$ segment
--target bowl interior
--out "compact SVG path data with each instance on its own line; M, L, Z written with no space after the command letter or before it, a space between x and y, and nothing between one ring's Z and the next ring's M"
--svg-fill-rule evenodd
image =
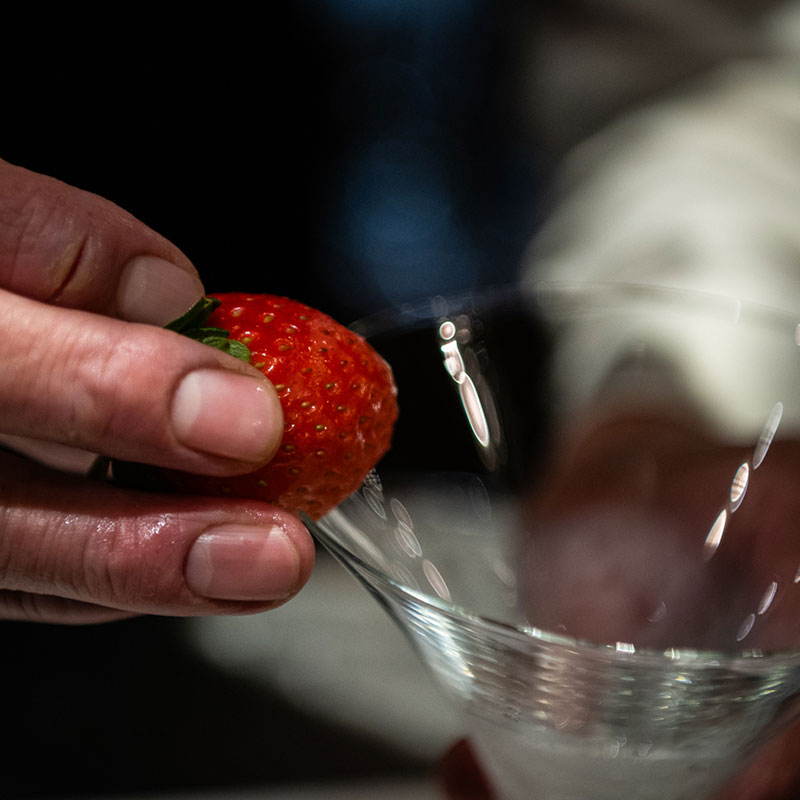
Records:
M400 414L391 450L358 491L315 527L323 542L382 591L404 592L436 607L540 637L642 651L702 650L734 654L796 649L800 639L800 539L793 532L800 508L795 487L800 467L800 358L796 318L729 299L642 287L538 285L527 291L501 290L446 300L439 298L378 315L357 326L392 365L398 386Z

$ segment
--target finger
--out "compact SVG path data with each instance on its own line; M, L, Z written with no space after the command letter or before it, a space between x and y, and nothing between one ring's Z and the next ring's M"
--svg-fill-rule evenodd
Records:
M0 590L0 619L11 621L40 622L40 623L81 625L103 623L133 617L134 613L48 595L43 595L17 591Z
M163 325L181 315L204 293L195 269L179 249L114 204L95 195L0 160L0 287L41 301L98 312L134 321Z
M460 740L453 745L444 755L439 766L439 780L446 796L451 800L490 800L494 797L484 774L468 741Z
M131 613L190 615L255 612L277 606L297 592L308 578L314 561L314 542L296 517L262 503L158 496L125 491L109 484L95 483L56 472L9 454L0 455L0 588L19 594L17 605L31 602L30 595L46 595Z
M131 324L93 314L46 305L0 290L0 432L56 442L113 457L212 474L231 474L251 471L271 458L283 433L282 408L273 387L257 370L212 348L160 328Z

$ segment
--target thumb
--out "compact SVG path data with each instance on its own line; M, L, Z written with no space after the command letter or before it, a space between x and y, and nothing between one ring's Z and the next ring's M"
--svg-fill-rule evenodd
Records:
M0 519L0 618L54 621L78 621L106 619L132 613L190 615L251 613L275 607L297 592L309 577L314 561L314 544L299 519L275 507L251 501L142 494L50 471L28 461L0 452Z

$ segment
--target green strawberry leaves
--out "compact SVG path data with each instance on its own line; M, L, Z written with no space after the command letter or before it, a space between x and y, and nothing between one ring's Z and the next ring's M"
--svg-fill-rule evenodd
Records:
M221 303L217 298L202 297L185 313L180 317L166 325L165 328L179 333L184 333L202 327L205 323L210 315Z
M251 359L251 354L248 348L240 342L230 338L230 333L225 329L209 326L205 324L213 311L220 305L220 301L215 298L203 297L182 316L166 325L166 329L179 333L195 340L216 348L248 363Z

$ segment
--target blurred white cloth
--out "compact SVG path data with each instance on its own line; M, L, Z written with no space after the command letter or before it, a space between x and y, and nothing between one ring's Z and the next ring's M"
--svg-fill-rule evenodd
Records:
M531 281L623 281L710 292L787 310L800 316L800 2L680 2L667 5L651 1L601 0L592 5L596 23L544 39L554 64L536 58L536 86L550 88L529 95L540 102L538 117L552 116L541 128L570 145L560 168L552 213L528 250L524 275ZM786 364L765 354L757 375L751 375L745 388L737 363L723 364L698 347L692 330L680 330L669 336L667 351L679 352L690 373L707 376L709 385L699 390L730 405L746 390L748 404L760 391L765 415L786 388ZM599 384L620 354L587 339L571 357L583 365L580 375L587 397Z
M563 71L573 79L560 104L551 99L538 113L539 119L549 113L562 122L550 127L568 143L622 105L623 113L585 138L564 158L552 214L526 256L530 277L563 280L631 280L718 292L800 311L800 2L785 3L754 20L732 10L726 16L720 8L761 7L765 3L663 3L609 0L592 4L609 12L603 35L582 50L573 38L571 56L562 42L560 60L571 58L575 69ZM651 42L637 30L657 5L673 25L662 24L662 40ZM640 96L642 85L659 84L661 92L631 106L630 95ZM662 64L683 42L689 64ZM608 61L615 62L602 79L581 76ZM583 117L571 110L583 98L587 105ZM550 87L568 79L555 77L538 79ZM592 102L584 95L593 85L600 96ZM640 48L624 47L632 38L639 41ZM692 65L688 50L701 50Z

